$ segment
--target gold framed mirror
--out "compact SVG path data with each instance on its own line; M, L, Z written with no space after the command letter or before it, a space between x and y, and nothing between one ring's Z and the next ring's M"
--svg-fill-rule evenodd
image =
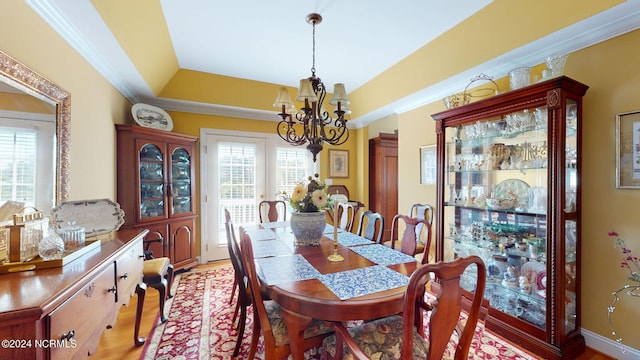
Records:
M70 93L0 50L0 81L34 97L55 106L55 176L55 205L67 200L69 195L69 172L70 130Z

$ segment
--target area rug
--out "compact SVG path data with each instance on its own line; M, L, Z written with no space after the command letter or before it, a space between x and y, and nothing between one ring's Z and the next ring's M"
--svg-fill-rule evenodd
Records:
M207 359L224 360L231 359L237 334L232 323L234 305L229 304L233 281L233 270L231 265L222 265L212 268L196 269L178 276L174 297L167 302L168 311L168 320L165 324L158 323L152 330L141 358L145 360L161 359L186 360L203 360ZM538 359L536 357L510 345L484 328L482 324L478 324L469 359ZM247 324L239 359L246 359L248 356L252 325L252 316L249 308ZM316 360L320 357L316 351L312 350L305 354L305 359ZM263 359L263 341L259 341L257 359Z

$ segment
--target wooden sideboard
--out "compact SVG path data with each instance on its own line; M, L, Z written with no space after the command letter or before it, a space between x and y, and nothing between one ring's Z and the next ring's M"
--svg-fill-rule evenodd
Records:
M141 281L144 257L143 252L143 239L149 230L126 229L116 232L108 239L102 239L100 247L62 267L6 274L0 275L0 339L2 343L0 350L0 360L37 359L82 359L93 353L97 347L103 330L114 324L121 306L127 304Z

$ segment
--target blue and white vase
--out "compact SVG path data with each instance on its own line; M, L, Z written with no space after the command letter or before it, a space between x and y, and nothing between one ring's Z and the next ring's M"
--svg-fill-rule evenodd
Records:
M321 211L317 212L293 212L291 215L290 225L296 240L296 245L307 246L319 246L321 237L322 238L326 224L325 211Z

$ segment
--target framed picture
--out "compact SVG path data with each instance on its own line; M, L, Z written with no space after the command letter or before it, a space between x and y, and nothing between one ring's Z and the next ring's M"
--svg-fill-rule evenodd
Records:
M335 150L329 149L329 178L344 178L349 177L349 154L348 150Z
M420 184L436 184L436 145L429 145L427 146L422 146L420 149L420 165L421 172Z
M640 189L640 110L631 112L616 114L616 187L624 189Z

